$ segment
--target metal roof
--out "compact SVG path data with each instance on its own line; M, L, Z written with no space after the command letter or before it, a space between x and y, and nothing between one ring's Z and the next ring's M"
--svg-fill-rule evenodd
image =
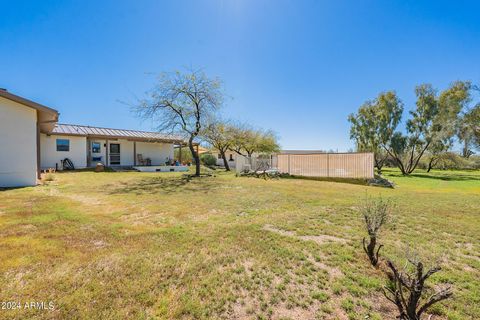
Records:
M57 124L51 134L64 135L72 135L102 138L131 139L144 141L171 142L180 142L185 143L186 141L181 136L156 132L150 132L134 130L116 129L79 125L65 124Z

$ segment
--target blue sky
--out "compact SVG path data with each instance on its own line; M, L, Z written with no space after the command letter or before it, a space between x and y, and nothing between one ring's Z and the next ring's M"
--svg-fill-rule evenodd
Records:
M176 70L186 66L204 69L207 74L223 79L229 98L223 112L226 116L276 131L284 149L330 149L344 151L354 146L348 136L347 114L355 111L365 100L373 98L381 91L395 89L409 109L414 105L414 86L421 83L431 83L441 90L454 80L469 80L480 84L480 3L476 1L341 1L277 0L75 1L0 1L0 87L60 110L62 122L112 127L151 130L152 124L138 120L121 101L133 101L134 96L141 96L154 85L155 78L152 73Z

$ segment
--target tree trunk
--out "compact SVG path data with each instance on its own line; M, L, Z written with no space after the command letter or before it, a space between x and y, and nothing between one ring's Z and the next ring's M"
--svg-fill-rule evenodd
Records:
M469 159L469 158L473 153L469 148L470 143L468 138L465 138L464 141L464 145L462 149L462 156L467 159Z
M434 165L435 158L432 157L429 162L428 164L427 173L429 173L433 167Z
M384 164L384 160L386 159L379 159L377 155L375 154L374 153L374 158L375 166L377 169L377 174L380 175L382 174L382 169Z
M226 158L225 152L220 150L220 153L224 163L224 168L225 166L226 171L230 171L230 168L228 162Z
M378 262L378 258L380 249L384 246L383 245L379 245L377 249L377 241L376 236L370 236L370 241L367 246L366 244L365 237L363 240L363 247L370 261L373 266L377 266Z
M194 136L191 136L189 139L189 148L192 154L192 156L194 160L196 169L195 172L195 176L200 176L200 159L198 154L195 149L193 145L193 142Z

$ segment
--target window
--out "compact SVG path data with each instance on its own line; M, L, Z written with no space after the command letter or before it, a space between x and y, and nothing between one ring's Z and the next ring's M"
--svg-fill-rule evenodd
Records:
M70 141L67 139L57 139L56 142L56 150L59 151L63 151L67 152L70 151Z
M233 156L233 154L230 154L229 161L234 161Z
M222 159L222 155L219 153L218 155L218 159Z
M92 142L92 153L100 153L101 151L101 144L98 142Z

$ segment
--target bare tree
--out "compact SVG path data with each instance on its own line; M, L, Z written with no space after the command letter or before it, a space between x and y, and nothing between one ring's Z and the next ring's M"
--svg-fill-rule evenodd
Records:
M391 202L384 200L380 198L373 200L367 198L364 205L361 210L369 237L369 244L366 243L366 238L363 238L363 248L373 266L377 266L378 262L379 252L383 246L377 244L378 234L382 226L386 224L389 218L393 206Z
M431 294L425 299L428 289L425 283L431 276L442 269L437 265L425 271L424 265L416 256L410 257L407 252L407 265L401 271L392 261L388 261L387 264L392 273L392 280L390 286L384 288L384 294L387 299L396 305L399 313L398 318L402 320L420 320L425 311L434 304L451 297L453 293L450 284L444 287ZM410 265L410 271L408 268Z
M200 161L199 156L194 147L194 141L206 125L208 120L212 118L215 112L221 107L223 100L223 96L221 88L221 82L217 79L210 79L202 71L188 70L185 72L163 73L159 76L157 85L148 94L148 98L140 100L136 108L138 115L144 118L151 119L158 124L158 130L168 130L172 132L179 132L187 137L190 150L196 166L195 176L200 176Z

